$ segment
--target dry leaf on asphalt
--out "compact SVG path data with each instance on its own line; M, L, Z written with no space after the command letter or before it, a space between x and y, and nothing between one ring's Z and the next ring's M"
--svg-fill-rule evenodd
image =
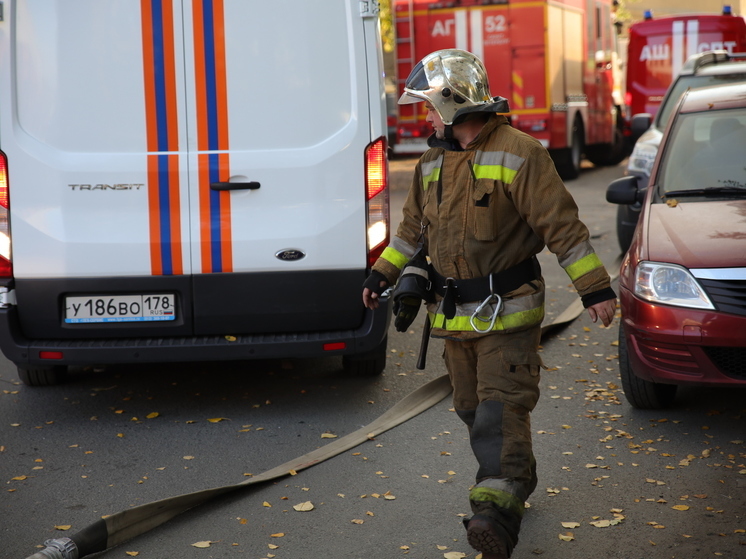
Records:
M301 512L305 512L310 511L314 509L314 506L311 501L307 501L293 506L294 510Z
M209 548L213 542L209 541L200 541L192 544L193 547L202 549L207 548Z
M71 529L72 526L70 525L57 525L53 527L57 530L63 531L67 531Z
M569 532L565 534L559 534L558 536L560 540L565 541L572 541L574 540L574 536L572 532Z
M447 559L462 559L467 556L466 555L466 554L459 552L449 552L444 554L444 558Z
M321 436L321 438L326 439L330 439L337 438L337 435L330 433L322 433Z

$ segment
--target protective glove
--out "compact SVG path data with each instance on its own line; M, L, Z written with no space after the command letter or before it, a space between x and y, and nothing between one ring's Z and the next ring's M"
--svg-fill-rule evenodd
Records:
M395 317L394 325L398 332L406 332L414 321L422 304L422 299L407 295L394 299L394 305L393 310Z
M377 294L380 296L388 287L388 281L386 277L381 273L377 271L373 270L363 283L363 288L368 288L372 292ZM382 288L380 284L382 281L387 283Z

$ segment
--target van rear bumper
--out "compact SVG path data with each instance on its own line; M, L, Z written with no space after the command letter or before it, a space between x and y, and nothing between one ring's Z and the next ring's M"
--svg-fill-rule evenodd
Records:
M390 298L385 297L377 310L365 312L362 324L355 330L240 335L230 336L221 335L178 337L84 339L28 339L22 333L16 307L0 309L0 349L9 360L20 366L45 367L59 365L79 366L105 364L271 359L284 357L307 358L337 355L352 355L366 353L377 347L386 335L391 319ZM55 358L42 358L44 353Z

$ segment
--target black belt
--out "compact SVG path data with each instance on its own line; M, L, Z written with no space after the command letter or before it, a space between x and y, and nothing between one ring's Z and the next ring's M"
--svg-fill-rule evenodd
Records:
M510 268L483 277L468 279L462 279L446 278L440 274L431 266L433 290L443 298L441 308L446 318L451 319L455 314L455 305L467 302L482 301L493 294L502 296L541 276L541 269L537 258L533 256Z

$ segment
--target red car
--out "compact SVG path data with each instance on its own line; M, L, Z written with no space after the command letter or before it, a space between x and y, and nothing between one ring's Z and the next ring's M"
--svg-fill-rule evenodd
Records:
M679 385L746 386L746 82L736 84L689 90L683 94L669 120L653 167L647 192L639 193L635 176L625 177L610 183L606 195L609 202L620 204L642 203L642 212L630 247L623 259L620 275L621 322L619 336L619 358L622 383L626 398L633 407L644 409L666 408L672 404Z

